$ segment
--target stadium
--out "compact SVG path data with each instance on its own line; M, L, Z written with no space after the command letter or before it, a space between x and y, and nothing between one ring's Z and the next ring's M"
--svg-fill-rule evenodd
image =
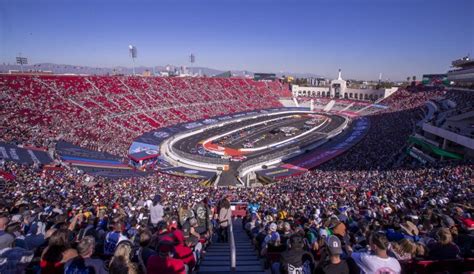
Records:
M0 274L31 273L196 274L245 273L263 274L326 273L474 273L474 116L473 63L469 55L455 60L464 49L461 42L446 40L446 51L426 65L423 53L435 54L430 46L412 49L421 57L416 61L380 42L383 35L358 21L370 20L352 15L369 8L363 3L335 6L331 3L289 5L285 8L254 3L251 9L230 3L221 6L202 3L187 11L167 3L140 7L140 16L129 14L142 25L120 23L132 9L117 10L118 17L109 17L106 11L97 18L85 3L76 7L83 17L71 23L70 7L57 3L57 17L36 19L47 7L18 9L17 4L6 4L7 23L27 11L29 17L12 29L6 26L0 57L6 60L0 67ZM429 5L412 4L417 16L406 10L406 25L415 26L421 19L439 24L436 15L443 11L451 28L433 27L438 38L447 29L458 29L467 16L447 5L434 2ZM351 54L341 53L335 41L322 54L302 49L310 44L321 51L319 37L338 39L344 36L351 42ZM387 16L399 18L393 3L383 3L370 14L383 23ZM187 36L202 53L190 53L187 65L155 65L179 62ZM312 11L325 7L329 10L347 10L346 14L318 15L318 25L311 29ZM363 38L349 35L344 29L347 21L370 30ZM131 28L144 49L139 57L137 47L120 39ZM297 8L298 17L288 21L288 30L279 15ZM284 32L298 34L300 41L281 40ZM401 35L397 27L384 23L393 38ZM280 26L277 32L261 23L262 18ZM409 36L421 45L434 34L427 30L422 40ZM325 30L336 17L337 32ZM166 28L146 28L165 21ZM59 36L61 44L44 46ZM213 69L213 67L242 67L238 70ZM197 13L199 24L187 20ZM115 43L121 43L120 55L115 53ZM400 81L400 73L415 75ZM114 25L87 25L98 21ZM94 47L85 56L80 49ZM379 68L394 79L383 78ZM386 56L379 47L392 50ZM240 27L221 22L238 22ZM358 60L359 50L367 55ZM316 73L301 73L308 68Z

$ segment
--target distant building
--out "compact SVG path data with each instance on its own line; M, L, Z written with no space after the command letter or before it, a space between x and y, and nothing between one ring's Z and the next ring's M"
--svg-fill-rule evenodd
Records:
M292 85L291 88L293 97L316 97L314 98L323 97L327 98L344 99L350 99L371 101L375 101L379 99L385 98L389 96L397 90L398 88L379 89L371 88L362 89L350 88L347 87L347 81L342 78L342 73L339 69L338 78L333 80L332 80L328 86L304 86Z
M228 78L232 77L232 75L231 71L227 71L222 73L221 73L214 76L212 77L219 78Z
M467 56L460 59L452 61L453 70L448 71L447 76L447 80L451 82L454 85L459 86L474 87L474 60Z
M276 80L276 74L272 73L254 73L254 80L259 81L272 81Z
M314 86L323 87L328 85L329 83L329 82L326 78L318 77L317 78L313 77L309 77L308 79L307 77L307 82L308 86Z
M439 85L443 84L445 85L449 85L449 82L447 78L447 74L424 74L422 78L422 83L425 85Z

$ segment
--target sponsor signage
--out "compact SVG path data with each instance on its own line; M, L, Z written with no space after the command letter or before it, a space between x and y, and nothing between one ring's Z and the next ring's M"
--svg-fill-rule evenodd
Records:
M0 142L0 159L7 161L13 161L18 163L30 165L37 164L48 164L53 161L47 152L43 151L23 148L13 145L2 142Z

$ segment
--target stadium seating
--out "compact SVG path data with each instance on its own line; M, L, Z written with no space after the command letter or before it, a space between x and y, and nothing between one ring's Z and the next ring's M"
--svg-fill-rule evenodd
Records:
M278 97L289 92L287 86L278 82L261 83L246 79L232 78L174 78L107 76L28 76L5 75L0 77L1 88L5 98L5 108L1 111L8 119L2 121L2 140L9 142L26 143L47 147L53 140L60 138L83 146L121 155L125 155L131 140L146 131L178 123L236 112L281 106Z

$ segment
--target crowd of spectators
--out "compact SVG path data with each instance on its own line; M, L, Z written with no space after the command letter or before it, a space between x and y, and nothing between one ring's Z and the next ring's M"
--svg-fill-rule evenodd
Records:
M365 138L342 157L330 161L316 170L284 179L266 186L250 188L213 188L201 186L198 180L156 173L147 177L112 179L98 177L92 178L73 168L49 169L36 169L11 162L1 162L0 170L14 178L2 183L2 198L0 202L0 273L7 273L127 273L189 273L197 269L214 234L223 242L228 238L230 202L247 204L247 213L242 218L242 223L258 253L275 273L290 273L299 269L319 273L398 273L409 270L415 260L451 260L463 267L463 259L473 257L474 229L473 211L474 191L474 164L467 160L460 162L443 162L426 166L402 166L395 168L390 161L403 145L414 124L421 114L424 101L437 93L411 93L403 91L384 102L391 108L368 116L372 125ZM85 94L98 92L91 89L69 89L66 80L20 77L3 80L2 94L7 97L6 110L25 114L21 117L9 116L17 125L2 126L3 141L33 142L47 147L47 140L68 136L64 122L74 125L72 113L86 117L83 125L94 122L92 114L85 110ZM149 81L165 81L160 78L141 79L92 77L83 79L83 85L93 85L99 90L110 90L104 97L108 100L126 89L138 99L139 82L153 90L155 85L167 89L164 83L153 83ZM173 79L165 82L172 87L192 90L190 83L200 86L202 81ZM86 107L102 118L113 119L109 112L116 107L104 103L100 108ZM221 85L226 90L237 83L223 79ZM108 145L88 139L92 145L105 150ZM76 103L66 104L56 96L69 93L65 98ZM60 121L57 108L68 114ZM51 112L34 112L44 107ZM138 83L122 85L126 80ZM101 127L94 134L104 134ZM97 97L94 104L102 105ZM44 99L48 96L59 100ZM16 95L10 89L19 90ZM248 81L238 80L243 85ZM113 134L118 127L108 133Z
M0 80L0 87L2 99L2 118L0 140L44 147L53 146L56 139L66 140L83 147L111 153L116 155L125 156L131 140L144 132L178 123L197 120L225 114L262 108L281 107L278 98L289 93L288 86L278 82L268 83L236 78L172 78L150 77L88 76L35 76L1 75Z
M73 267L91 266L101 273L136 273L148 268L150 273L156 273L171 261L174 268L193 269L204 254L211 235L215 231L223 242L227 238L223 221L228 220L228 202L247 203L248 214L244 218L243 224L251 236L260 255L265 258L269 253L280 257L272 265L275 271L285 271L290 260L292 267L301 267L292 258L296 252L308 255L297 258L308 258L307 267L328 269L327 263L339 260L331 255L340 255L340 261L349 262L349 269L359 267L367 273L374 273L371 256L367 249L391 258L394 272L400 271L398 262L402 263L416 259L457 259L473 256L474 222L473 217L474 165L470 162L445 164L417 169L330 171L316 170L297 177L291 177L271 185L247 189L201 187L196 180L157 174L152 177L114 180L95 177L93 183L84 184L82 175L75 170L39 171L7 162L2 168L15 176L15 181L6 184L0 209L4 217L0 219L0 268L2 273L14 273L26 269L30 270L41 269L58 273ZM331 235L337 236L343 251L333 254L328 243ZM169 257L173 250L175 255L180 248L184 258Z

